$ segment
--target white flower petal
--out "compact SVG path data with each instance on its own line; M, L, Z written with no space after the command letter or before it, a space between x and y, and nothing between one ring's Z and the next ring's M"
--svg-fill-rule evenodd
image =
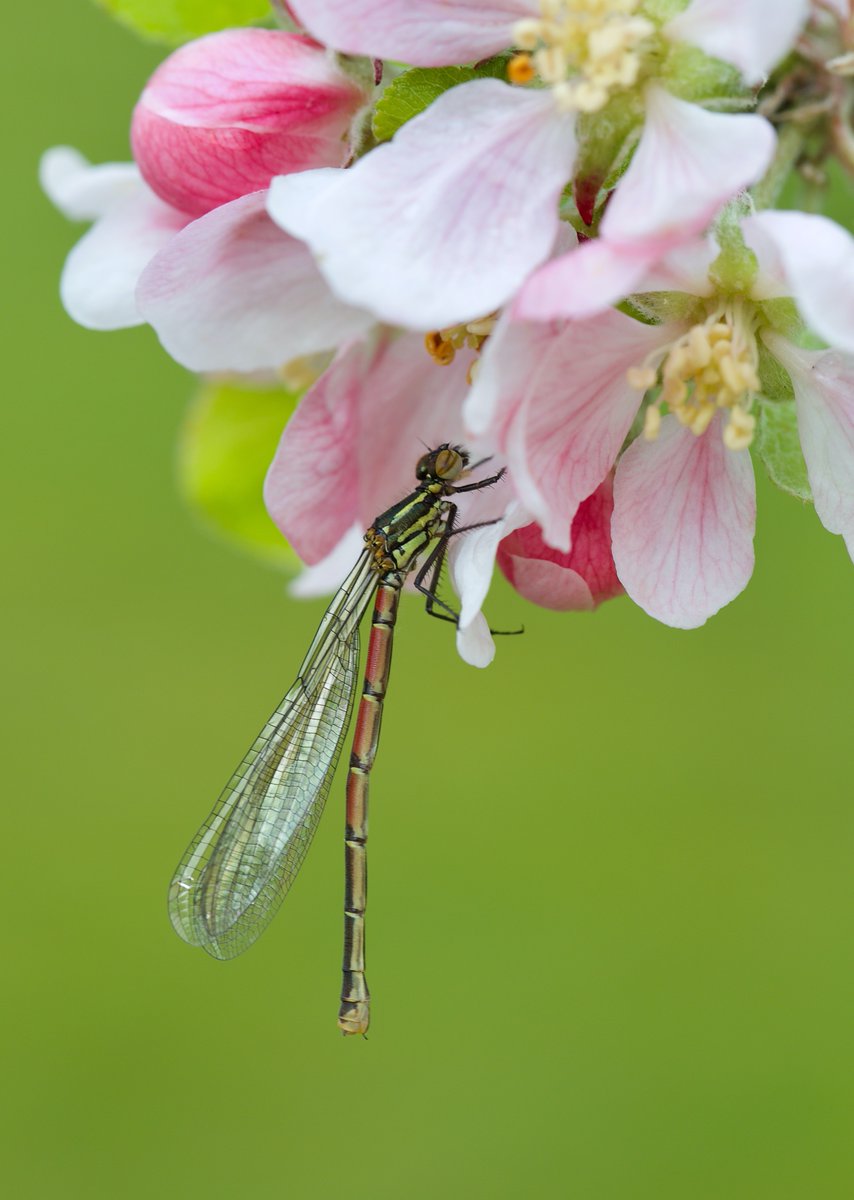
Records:
M168 244L186 224L188 218L165 204L140 183L136 191L102 216L73 248L66 259L60 282L60 294L64 306L73 319L85 327L101 330L117 329L144 323L136 299L136 288L142 274L155 255Z
M854 559L854 357L835 351L806 351L796 347L779 335L766 333L763 339L790 374L795 394L799 435L806 463L816 511L822 523L829 531L843 536L850 555Z
M260 191L225 204L193 222L151 263L140 282L138 297L140 310L155 329L167 351L184 366L197 371L247 371L278 367L290 360L330 348L367 330L373 322L368 314L344 304L334 296L320 274L307 247L278 228L265 213L266 192Z
M699 438L670 415L663 419L658 438L651 443L639 437L622 456L615 476L612 542L618 577L632 599L654 618L677 628L693 628L701 625L743 590L752 573L754 557L752 543L755 519L755 484L749 451L729 451L723 444L720 415Z
M854 237L830 219L820 215L785 211L763 211L742 220L746 243L763 259L763 248L769 239L775 248L788 284L788 294L793 296L802 315L813 330L833 346L854 354Z
M460 598L460 625L463 629L470 624L481 609L491 583L498 544L506 535L532 520L529 513L516 501L511 501L499 520L482 528L461 535L450 542L448 557L451 576L456 591ZM468 523L471 513L464 519Z
M635 155L614 193L602 222L602 235L610 241L623 242L688 235L704 228L725 201L762 176L774 155L775 137L771 124L759 115L712 113L677 98L659 86L651 85L646 90L646 121Z
M146 189L136 165L132 163L107 163L93 166L76 149L59 145L43 153L39 166L39 182L51 202L70 220L94 220Z
M417 329L439 328L491 312L511 296L532 268L549 256L558 228L557 199L571 172L575 147L573 117L558 111L549 92L514 89L496 80L480 80L445 91L427 110L404 125L389 144L381 145L346 171L307 172L273 180L268 209L280 226L309 243L330 285L343 300L366 307L383 320Z
M662 32L670 40L683 41L698 47L706 53L735 65L750 86L762 82L773 67L790 49L809 12L809 0L692 0L688 7L664 26Z
M478 613L468 626L458 626L456 634L456 642L459 655L467 664L481 669L489 666L495 657L495 644L489 629L488 623L482 613Z
M326 557L312 566L308 566L289 584L288 593L297 598L305 599L334 593L346 578L364 547L364 529L354 524Z

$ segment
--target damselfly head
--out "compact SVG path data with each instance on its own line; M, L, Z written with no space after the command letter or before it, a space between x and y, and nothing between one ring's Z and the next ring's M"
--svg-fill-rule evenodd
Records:
M459 478L469 463L469 454L460 446L453 446L449 443L445 443L419 458L416 468L416 479L423 480L433 479L445 482L451 482Z

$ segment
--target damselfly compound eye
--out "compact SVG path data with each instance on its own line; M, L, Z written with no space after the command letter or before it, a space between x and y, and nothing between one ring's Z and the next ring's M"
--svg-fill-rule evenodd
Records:
M467 464L467 456L460 452L459 448L448 447L439 450L435 455L434 472L437 477L444 481L451 481L459 477Z

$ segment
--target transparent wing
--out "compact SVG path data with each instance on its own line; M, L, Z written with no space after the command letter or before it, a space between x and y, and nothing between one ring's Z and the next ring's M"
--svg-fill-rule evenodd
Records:
M251 747L183 857L170 885L169 908L172 923L181 937L220 959L234 957L249 947L268 925L296 876L322 814L349 721L356 686L359 658L359 623L375 587L376 575L366 552L328 608L296 680Z

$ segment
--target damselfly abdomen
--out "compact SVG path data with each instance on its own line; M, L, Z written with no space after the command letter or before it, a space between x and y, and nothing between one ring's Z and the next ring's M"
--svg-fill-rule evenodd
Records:
M417 487L408 497L377 517L365 535L366 548L327 609L294 682L226 786L215 807L184 854L170 886L169 907L172 923L181 937L220 959L232 958L248 948L266 928L294 880L319 821L345 736L357 687L360 622L373 594L375 601L362 695L357 718L347 784L345 924L343 978L338 1024L345 1034L365 1033L369 1023L369 994L365 978L366 847L368 832L368 779L377 749L400 592L408 574L423 560L414 579L432 614L454 621L454 612L435 596L435 585L454 524L456 508L451 495L490 486L500 475L462 486L455 485L468 468L469 457L462 448L445 443L421 457L416 468Z

